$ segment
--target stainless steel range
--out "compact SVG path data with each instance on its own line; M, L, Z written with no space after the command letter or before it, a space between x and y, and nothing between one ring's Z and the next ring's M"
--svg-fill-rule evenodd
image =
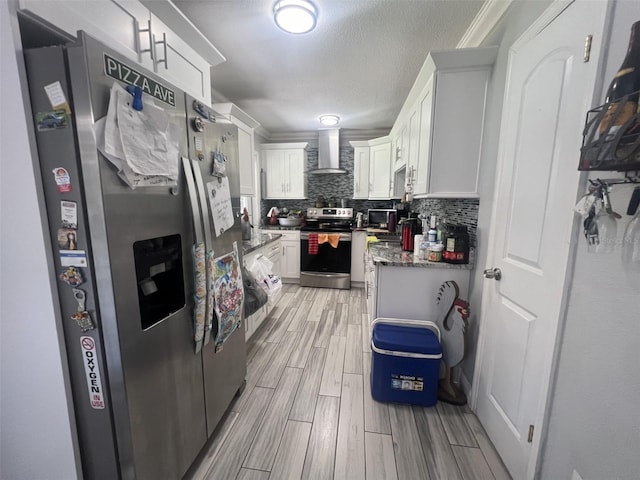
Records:
M301 267L300 286L307 286L344 289L350 289L351 253L351 231L353 216L353 208L313 208L307 210L306 225L301 228L301 236L300 263Z

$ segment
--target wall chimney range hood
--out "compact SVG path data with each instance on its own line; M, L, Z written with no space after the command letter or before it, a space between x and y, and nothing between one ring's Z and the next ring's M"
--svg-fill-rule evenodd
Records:
M319 129L318 154L318 168L314 170L310 170L308 174L346 174L347 172L339 167L339 129Z

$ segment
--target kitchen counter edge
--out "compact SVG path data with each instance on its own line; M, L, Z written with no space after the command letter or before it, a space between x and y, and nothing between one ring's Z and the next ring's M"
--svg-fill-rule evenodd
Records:
M281 234L269 233L262 233L258 235L253 235L251 240L244 240L242 243L243 255L246 255L281 238L282 236Z
M370 242L368 249L367 256L373 261L374 265L425 268L450 269L472 270L474 268L475 252L473 248L470 252L470 260L468 264L453 264L442 262L434 262L419 259L411 252L403 251L400 246L386 242Z

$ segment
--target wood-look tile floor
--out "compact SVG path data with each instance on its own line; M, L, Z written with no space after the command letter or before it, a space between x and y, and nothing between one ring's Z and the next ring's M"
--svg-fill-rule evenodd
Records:
M233 404L209 442L207 450L186 476L189 480L285 480L290 479L345 480L457 480L510 479L509 475L475 415L466 407L457 407L439 402L434 408L375 402L371 397L369 381L371 358L366 300L362 289L340 290L322 289L285 285L281 299L260 328L248 342L246 388Z

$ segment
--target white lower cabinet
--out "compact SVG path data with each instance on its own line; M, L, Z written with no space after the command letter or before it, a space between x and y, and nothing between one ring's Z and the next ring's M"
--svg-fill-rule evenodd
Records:
M470 270L451 268L408 267L398 266L374 265L372 259L368 255L366 269L366 285L367 304L370 321L378 317L424 320L436 321L436 304L439 287L446 281L455 281L459 288L459 297L468 301L468 293L470 274Z
M243 261L245 266L251 265L254 260L260 256L264 256L273 263L273 273L280 276L281 240L277 240L257 249L244 256ZM268 316L275 305L272 301L266 304L244 320L245 332L245 338L248 340L260 326Z
M300 276L300 230L293 230L289 231L283 230L278 232L282 235L281 242L282 257L281 258L281 278L285 281L296 283L299 282Z
M364 258L367 233L366 231L352 231L351 256L351 282L361 283L365 281L365 258Z

